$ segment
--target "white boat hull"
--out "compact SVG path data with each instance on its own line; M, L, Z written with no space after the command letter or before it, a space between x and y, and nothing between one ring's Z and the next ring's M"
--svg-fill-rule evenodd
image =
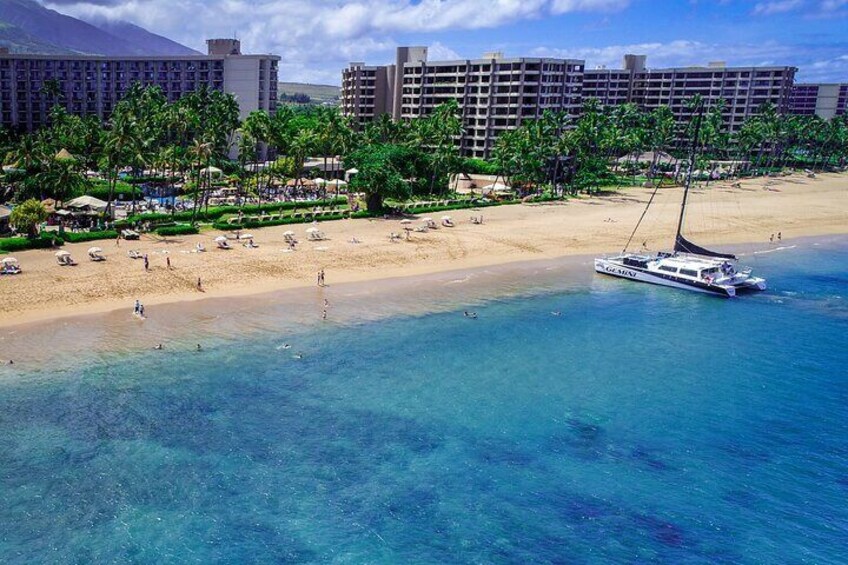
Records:
M673 277L628 266L606 259L595 259L595 271L606 275L652 284L691 291L723 297L732 297L736 295L737 287L732 285L700 283L678 280Z

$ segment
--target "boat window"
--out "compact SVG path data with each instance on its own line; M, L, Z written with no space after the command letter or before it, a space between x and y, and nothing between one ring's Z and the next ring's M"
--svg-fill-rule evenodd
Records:
M679 273L685 275L693 277L697 277L697 271L693 270L685 269L680 269Z
M715 275L719 272L718 268L709 268L701 271L701 276L704 277L710 275Z
M659 271L660 270L672 273L677 273L677 268L663 265L659 267Z

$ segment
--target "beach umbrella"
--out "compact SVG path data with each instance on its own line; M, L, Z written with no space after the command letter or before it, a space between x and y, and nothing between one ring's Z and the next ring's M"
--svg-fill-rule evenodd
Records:
M63 148L56 154L54 158L58 161L72 161L77 159L73 156L70 152Z
M92 247L88 249L88 254L101 253L102 251L103 250L99 247Z
M211 175L219 175L223 173L223 171L219 168L212 166L210 166L205 168L200 171L202 174Z
M328 181L320 177L316 177L318 178L313 179L313 181L316 185L321 186L322 186L326 185Z
M305 230L307 234L308 233L316 233L320 231L318 228L314 227L310 227Z
M17 264L18 262L16 258L12 257L5 257L7 258L3 258L0 262L0 264L5 265L3 266Z
M226 242L227 240L228 239L224 236L219 236L214 239L215 242Z
M408 219L402 219L400 222L400 224L411 224L412 222L412 220Z
M441 220L446 221L450 221L452 219L451 216L446 216L448 215L441 217Z
M61 250L55 253L56 258L57 257L63 257L70 256L70 252L63 250Z
M249 234L241 234L239 237L239 239L252 239L254 236L252 234L248 233Z
M295 232L288 230L283 233L284 236L294 236L295 234Z
M432 218L428 217L421 218L420 222L428 223L433 221Z

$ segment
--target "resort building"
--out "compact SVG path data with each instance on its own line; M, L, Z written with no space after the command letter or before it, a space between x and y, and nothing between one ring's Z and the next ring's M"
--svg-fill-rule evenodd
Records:
M429 114L437 106L452 99L458 101L465 131L459 142L463 155L484 158L490 157L497 137L502 131L518 127L524 120L536 118L549 109L577 116L582 103L581 94L584 61L580 60L537 58L505 58L499 53L489 53L480 59L428 62L426 47L403 47L398 49L395 65L368 67L361 63L352 63L342 74L342 111L362 125L385 113L397 120L408 120Z
M790 98L790 112L794 114L807 115L816 115L823 119L828 120L834 117L845 115L848 104L848 84L820 84L794 84Z
M731 132L738 131L745 119L756 114L764 104L773 104L780 113L790 112L790 101L796 68L788 66L748 67L726 67L723 62L714 62L702 67L685 67L658 69L646 69L646 56L625 55L622 70L587 70L584 77L584 99L595 98L605 105L614 105L630 102L647 111L663 106L668 106L678 120L688 119L687 102L696 94L703 98L708 108L713 106L721 100L725 102L725 124Z
M57 103L76 115L96 115L102 120L108 119L115 105L134 83L150 86L159 86L170 102L205 85L211 89L233 94L238 101L242 119L251 111L259 109L272 113L276 111L279 57L272 55L245 55L241 53L240 42L234 39L209 39L207 43L208 55L140 57L134 56L127 57L79 55L40 55L0 53L0 125L31 131L47 123L50 110Z
M722 62L714 62L702 67L648 69L646 55L624 55L622 69L585 69L583 60L535 58L505 58L499 53L490 53L476 60L428 61L426 47L403 47L398 49L395 64L383 66L367 66L363 63L352 63L342 73L342 112L361 126L386 113L396 120L408 120L429 114L436 106L453 98L459 103L465 130L459 142L464 155L485 158L491 156L497 136L503 131L518 127L524 120L536 118L549 109L577 116L586 100L595 97L604 107L632 103L647 111L667 105L680 122L688 119L687 103L696 94L701 95L709 108L723 99L725 103L725 124L730 132L738 131L744 121L757 113L764 104L772 104L782 113L791 112L795 68L790 66L728 67ZM840 100L844 111L844 95Z

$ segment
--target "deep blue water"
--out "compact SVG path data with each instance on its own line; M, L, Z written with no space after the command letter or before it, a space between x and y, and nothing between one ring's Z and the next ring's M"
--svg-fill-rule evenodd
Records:
M272 330L215 342L200 353L182 348L118 353L64 366L6 369L0 379L0 549L3 562L107 562L582 563L659 561L673 563L840 563L848 557L848 246L806 246L755 257L754 266L771 280L768 293L726 301L600 277L569 291L553 290L473 305L480 318L472 321L453 311L367 322L310 326L286 335L293 349L280 349L281 336Z

